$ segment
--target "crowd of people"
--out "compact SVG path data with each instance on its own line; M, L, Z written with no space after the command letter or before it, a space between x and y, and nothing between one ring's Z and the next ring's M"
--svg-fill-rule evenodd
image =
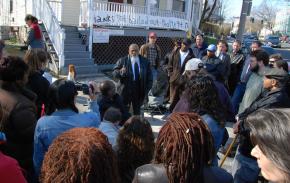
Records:
M280 55L269 55L262 49L260 41L252 42L250 54L244 55L240 41L234 41L231 49L225 40L218 41L217 45L205 43L202 35L196 35L194 44L187 38L176 42L170 53L163 53L157 42L157 33L151 32L148 36L148 42L139 49L138 44L130 44L127 55L118 60L113 70L114 81L106 80L99 84L93 81L89 83L88 111L81 113L76 104L78 90L75 82L77 78L75 69L71 65L70 70L73 74L66 79L58 79L51 84L43 74L49 58L39 42L31 43L32 37L39 38L37 19L27 16L25 20L31 28L28 38L31 45L23 58L1 54L5 46L4 42L0 41L0 181L6 183L49 183L53 182L88 183L230 183L257 183L260 173L267 180L277 183L290 183L290 142L290 109L288 66ZM148 104L148 95L154 95L156 87L161 87L166 92L158 92L170 106L168 115L156 139L149 121L143 116L141 107ZM218 164L218 151L227 145L228 133L225 127L227 122L234 123L234 132L239 137L237 150L232 164L231 173L223 169ZM165 87L159 82L166 82ZM163 60L162 55L166 55Z

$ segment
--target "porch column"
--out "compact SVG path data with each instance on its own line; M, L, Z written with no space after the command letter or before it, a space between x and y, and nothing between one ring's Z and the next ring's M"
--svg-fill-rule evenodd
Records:
M170 12L173 8L172 9L173 5L173 0L167 0L167 5L166 10L170 10Z
M90 58L92 58L92 48L93 44L92 46L93 42L93 6L92 8L93 4L93 0L88 0L88 19L89 35L89 46Z
M184 7L188 9L185 9L186 13L186 18L188 22L188 28L189 26L188 35L187 35L190 39L192 32L192 23L193 25L192 20L192 14L193 4L192 0L187 0L185 5L186 6Z
M150 14L151 2L150 1L152 0L146 0L146 1L147 15L150 16L151 12ZM150 27L148 26L146 28L148 31Z

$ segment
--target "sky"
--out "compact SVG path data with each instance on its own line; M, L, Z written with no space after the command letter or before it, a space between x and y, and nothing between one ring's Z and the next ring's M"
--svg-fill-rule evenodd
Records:
M227 8L227 18L235 16L235 17L239 17L241 12L242 5L242 1L244 0L228 0L229 4ZM258 6L259 6L263 0L253 0L253 6L251 7Z

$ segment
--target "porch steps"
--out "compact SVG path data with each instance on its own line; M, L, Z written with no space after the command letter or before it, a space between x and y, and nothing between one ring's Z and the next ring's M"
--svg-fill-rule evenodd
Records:
M68 67L71 63L75 66L77 75L77 79L89 78L93 78L97 76L99 74L97 65L94 64L94 59L90 59L90 53L87 49L87 47L80 34L77 27L73 26L63 26L61 27L65 30L64 51L64 56L65 58L64 63L64 67L60 70L59 74L63 75L67 75L68 73ZM50 43L48 38L46 38L48 42L47 46L49 51L52 56L52 58L58 61L57 55L54 50L52 44Z
M86 46L83 41L77 27L73 26L61 26L64 28L66 37L65 38L64 52L65 58L64 71L63 69L62 73L67 73L67 68L69 64L73 64L75 66L77 75L78 78L95 77L98 73L98 69L96 65L94 63L94 59L90 59L90 53L91 52L87 51Z

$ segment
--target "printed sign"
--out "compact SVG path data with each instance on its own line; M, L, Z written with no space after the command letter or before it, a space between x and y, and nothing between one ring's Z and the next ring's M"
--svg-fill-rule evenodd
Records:
M96 11L94 14L93 23L96 25L104 25L119 26L140 27L144 27L172 29L187 31L188 31L189 27L189 22L183 19L168 17L153 16L151 15L135 13L118 12L102 11Z
M109 43L109 41L110 33L108 29L94 29L93 34L93 43Z

